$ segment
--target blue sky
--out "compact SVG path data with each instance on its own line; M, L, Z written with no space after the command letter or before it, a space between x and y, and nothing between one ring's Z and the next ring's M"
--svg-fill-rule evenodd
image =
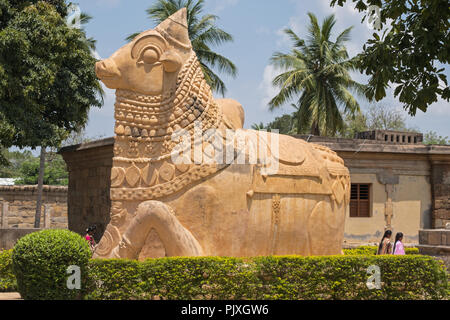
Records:
M274 51L288 52L291 44L282 31L285 27L290 27L301 36L305 36L309 20L306 12L313 12L320 21L327 15L334 13L336 17L335 34L353 25L351 40L346 44L351 57L362 50L362 46L373 32L366 23L361 23L362 14L356 12L350 4L343 7L330 8L328 0L271 0L206 0L204 12L219 15L218 25L234 37L234 41L215 48L216 51L232 60L238 68L237 78L222 77L228 89L226 97L238 100L244 106L246 117L244 127L249 128L253 123L270 122L277 116L294 111L289 104L274 112L268 111L267 102L276 94L277 89L272 87L271 82L277 72L268 62ZM126 43L125 38L132 33L153 28L155 24L148 19L145 10L155 1L147 0L78 0L78 4L83 12L90 14L93 18L86 28L87 34L97 40L97 56L105 59ZM417 128L424 132L432 130L441 135L450 137L450 103L441 100L430 106L426 113L418 111L415 117L411 117L402 109L401 105L393 96L392 88L387 97L380 102L398 110L406 116L408 126ZM113 136L114 120L113 116L114 100L114 91L105 88L105 104L101 109L92 108L89 115L89 122L86 128L86 135L90 137L106 137ZM367 80L366 76L354 73L354 79L363 82ZM366 108L368 103L358 98L362 109ZM448 65L446 66L447 76L450 77Z

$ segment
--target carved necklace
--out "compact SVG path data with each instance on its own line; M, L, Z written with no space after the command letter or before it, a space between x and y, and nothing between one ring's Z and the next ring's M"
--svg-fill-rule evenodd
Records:
M194 121L201 121L203 130L220 127L222 120L221 113L218 106L215 102L210 89L203 76L203 72L195 55L194 53L179 73L177 79L177 88L175 92L170 92L157 96L148 96L125 90L116 90L115 115L116 123L115 132L118 139L124 139L141 142L158 142L170 140L173 132L182 129L190 132L194 128Z
M172 133L177 130L182 129L189 133L193 143L195 138L194 133L199 134L194 128L195 121L201 121L202 131L212 128L220 128L223 124L221 111L214 99L211 91L203 76L203 72L194 52L177 76L177 90L157 96L148 96L125 90L116 90L115 117L116 121L113 166L111 173L111 200L143 200L154 199L171 194L200 179L210 175L225 167L214 165L175 164L170 160L172 150L178 142L172 140Z

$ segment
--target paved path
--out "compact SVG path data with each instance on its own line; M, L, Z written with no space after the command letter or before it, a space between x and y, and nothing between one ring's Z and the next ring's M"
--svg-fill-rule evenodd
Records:
M0 300L22 300L20 294L16 292L5 292L7 293L0 292Z

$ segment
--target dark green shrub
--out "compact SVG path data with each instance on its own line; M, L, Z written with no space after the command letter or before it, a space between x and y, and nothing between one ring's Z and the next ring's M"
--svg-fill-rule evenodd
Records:
M82 298L87 288L87 268L91 252L87 241L77 234L68 230L45 230L29 234L19 239L13 250L12 258L13 262L13 271L16 277L19 292L24 299L44 299L48 300L59 299L73 299ZM67 288L67 279L72 275L67 273L67 268L72 265L80 267L81 275L81 290Z
M448 294L447 274L442 264L431 257L418 255L393 256L354 255L350 256L315 256L311 257L291 256L260 257L243 259L239 258L209 257L149 259L143 262L119 259L103 260L90 260L89 272L93 285L87 299L288 299L292 300L305 299L439 299L446 298ZM371 265L379 266L381 273L381 289L368 289L366 283L369 277L366 269Z
M343 249L345 255L375 255L377 251L377 247L375 246L359 246L359 247L348 249ZM419 249L414 247L413 248L409 247L405 247L405 254L408 255L415 254L419 254Z
M16 279L13 273L12 268L12 250L8 250L0 251L0 292L12 292L17 290L17 286Z

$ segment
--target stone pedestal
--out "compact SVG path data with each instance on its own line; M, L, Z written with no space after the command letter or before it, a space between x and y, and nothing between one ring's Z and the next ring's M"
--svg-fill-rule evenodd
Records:
M420 254L428 255L436 257L444 261L447 267L447 270L450 270L450 229L427 229L423 230L419 230L419 244L418 246Z

